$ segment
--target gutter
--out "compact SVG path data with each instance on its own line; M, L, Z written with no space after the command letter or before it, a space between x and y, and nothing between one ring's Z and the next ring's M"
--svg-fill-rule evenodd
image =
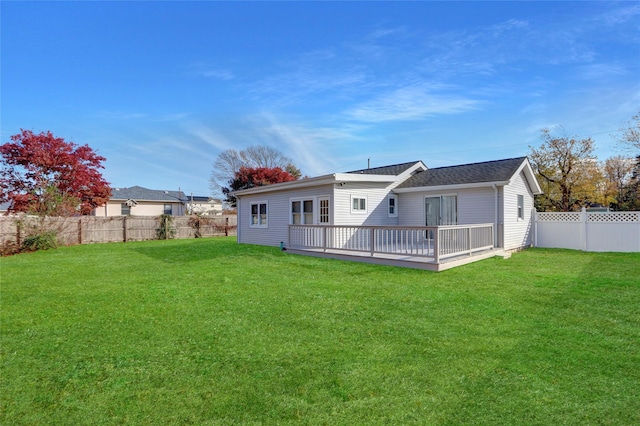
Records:
M425 186L406 188L395 188L393 192L402 193L420 192L429 191L447 191L465 189L479 188L484 187L490 187L503 186L508 185L509 181L498 181L494 182L482 182L462 184L443 185L433 186Z
M494 190L495 205L494 208L494 221L495 225L494 234L494 246L495 246L498 239L498 225L499 227L498 220L498 211L499 205L498 194L498 190L496 184L493 184L492 187Z

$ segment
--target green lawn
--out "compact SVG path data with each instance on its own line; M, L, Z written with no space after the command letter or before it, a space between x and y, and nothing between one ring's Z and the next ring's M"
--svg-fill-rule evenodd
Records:
M356 425L373 424L640 425L640 255L534 249L515 254L508 260L496 258L437 273L298 256L267 247L236 245L234 237L76 246L0 259L1 289L1 348L0 425L200 424L211 425L263 424Z

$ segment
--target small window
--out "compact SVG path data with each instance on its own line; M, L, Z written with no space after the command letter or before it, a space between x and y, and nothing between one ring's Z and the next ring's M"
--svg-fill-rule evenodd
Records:
M352 213L366 213L367 209L367 201L366 197L358 197L352 196L352 210L351 208Z
M121 206L121 215L126 216L131 215L131 206L127 203L122 203Z
M523 220L524 220L524 196L522 195L517 195L517 215L518 219Z
M170 204L164 204L164 208L163 210L165 215L171 215L172 213L172 205Z
M267 202L261 202L259 203L253 203L250 205L251 211L251 218L250 227L267 228L267 218L268 220L267 211Z
M391 217L397 217L398 215L397 209L398 207L397 196L395 195L389 195L388 200L388 216Z

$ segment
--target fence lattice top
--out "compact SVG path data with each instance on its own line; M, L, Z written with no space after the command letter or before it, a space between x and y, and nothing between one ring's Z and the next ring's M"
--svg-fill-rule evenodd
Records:
M586 221L591 222L624 223L629 223L640 222L640 212L586 212ZM581 212L537 212L537 222L581 222L583 213Z
M596 212L592 213L588 213L588 222L610 222L621 223L636 222L640 221L640 212Z
M537 221L542 222L581 222L581 213L577 212L537 212Z

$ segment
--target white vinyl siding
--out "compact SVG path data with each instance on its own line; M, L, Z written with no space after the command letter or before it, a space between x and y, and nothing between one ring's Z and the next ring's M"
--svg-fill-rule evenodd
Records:
M456 191L457 213L457 224L462 225L484 223L493 223L495 216L495 193L493 188L477 188ZM402 212L399 216L399 225L404 226L425 226L425 197L439 197L445 195L455 195L451 193L426 192L404 193L399 194L399 202L402 206Z
M388 214L388 202L387 198L389 194L388 184L382 183L347 183L346 185L335 188L334 197L334 224L339 225L397 225L397 218L390 218ZM352 213L353 201L353 197L360 198L366 198L367 210L367 214Z
M512 179L511 183L504 188L504 249L510 250L528 246L532 244L533 220L533 196L522 172ZM522 195L523 208L522 206L523 219L518 218L518 195Z
M287 191L276 191L268 194L259 194L242 196L239 200L238 207L238 242L242 243L272 246L279 246L280 242L288 244L288 231L291 215L291 199L316 199L321 196L331 196L333 189L333 185L328 185ZM253 228L249 226L250 204L264 200L268 197L268 228ZM334 213L333 204L330 197L329 207L330 215ZM318 202L314 202L314 209L317 209Z

